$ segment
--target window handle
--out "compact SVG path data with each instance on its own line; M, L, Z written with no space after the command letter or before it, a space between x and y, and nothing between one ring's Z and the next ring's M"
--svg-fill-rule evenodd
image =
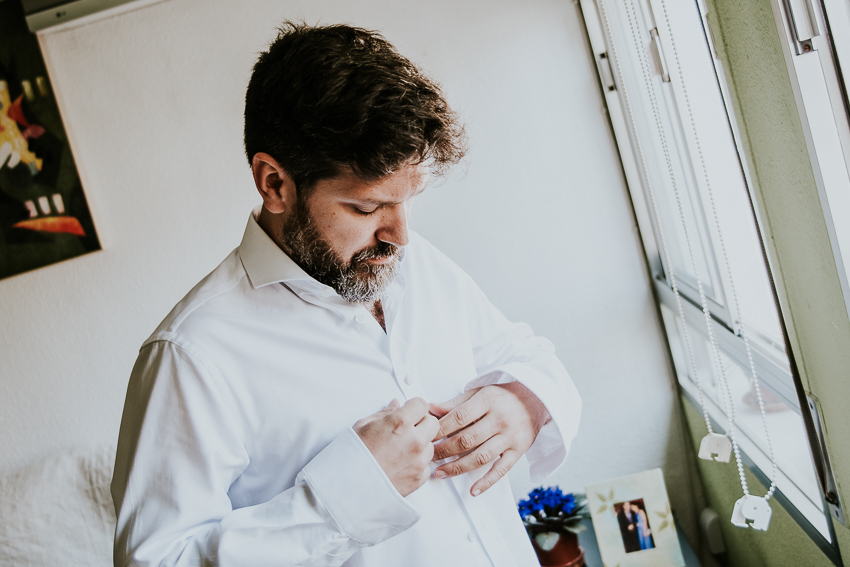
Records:
M844 514L826 445L826 441L816 399L810 395L806 395L806 407L803 407L803 419L813 450L813 457L818 480L825 500L828 505L831 515L842 524L846 526Z
M616 90L616 85L610 59L607 52L601 52L597 57L598 70L603 87L606 91L612 91Z
M792 37L795 41L797 55L817 50L812 39L820 35L815 10L811 0L783 0L787 20Z
M650 29L650 34L652 41L653 52L660 71L663 82L670 82L670 75L660 39L657 28Z

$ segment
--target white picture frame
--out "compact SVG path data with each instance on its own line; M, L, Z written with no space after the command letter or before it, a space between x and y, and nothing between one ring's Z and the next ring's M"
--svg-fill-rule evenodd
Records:
M591 485L585 489L602 560L605 567L684 567L685 563L678 538L661 469L647 471Z

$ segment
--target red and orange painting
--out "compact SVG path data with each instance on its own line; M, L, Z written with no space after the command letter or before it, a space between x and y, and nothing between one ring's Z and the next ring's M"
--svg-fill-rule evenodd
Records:
M42 57L37 39L27 28L19 2L0 2L0 279L12 276L100 249L100 245Z

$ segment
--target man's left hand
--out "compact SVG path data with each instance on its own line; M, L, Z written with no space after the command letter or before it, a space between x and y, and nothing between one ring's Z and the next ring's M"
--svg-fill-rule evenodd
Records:
M487 490L508 472L531 446L540 430L551 418L542 402L529 390L519 382L502 384L470 390L451 400L440 404L431 404L431 413L439 418L440 429L434 440L445 439L435 446L434 461L464 454L455 461L441 465L434 472L436 479L460 475L493 462L491 469L471 487L471 495L477 496Z

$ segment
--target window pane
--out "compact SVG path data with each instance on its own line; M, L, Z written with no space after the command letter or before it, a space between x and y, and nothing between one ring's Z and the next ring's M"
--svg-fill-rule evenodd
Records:
M701 25L701 18L695 2L665 2L667 21L659 21L659 37L665 51L672 60L668 65L672 70L671 88L685 134L685 145L693 163L700 197L708 220L709 231L732 316L730 327L737 328L743 323L750 337L773 356L784 360L784 344L773 296L744 177L726 112L721 90L715 74L714 61ZM738 304L734 305L731 287L733 280ZM715 223L713 209L718 216Z
M670 104L672 95L669 84L662 81L654 60L650 57L652 40L638 2L607 2L606 7L612 27L618 67L628 98L623 104L630 108L630 130L635 146L641 146L637 157L644 156L640 168L648 203L650 203L650 188L657 204L660 228L656 224L656 237L660 249L662 231L674 271L684 293L698 302L696 267L706 294L718 304L724 304L706 220L698 194L693 171L676 107ZM688 248L688 239L693 253L693 261ZM677 191L681 205L681 212L676 197Z
M825 537L829 539L829 531L823 511L823 505L804 426L800 415L781 401L762 385L761 391L765 407L767 427L778 468L777 486ZM719 363L729 385L735 418L736 436L741 447L765 474L771 476L772 465L763 423L749 369L742 366L721 350ZM724 394L721 389L722 375L703 328L688 324L688 333L693 350L700 382L710 416L724 431L728 431L729 425ZM680 321L667 306L661 306L680 382L693 399L700 400L696 381L693 375ZM756 494L761 496L760 488L753 488ZM731 463L719 466L735 466Z

